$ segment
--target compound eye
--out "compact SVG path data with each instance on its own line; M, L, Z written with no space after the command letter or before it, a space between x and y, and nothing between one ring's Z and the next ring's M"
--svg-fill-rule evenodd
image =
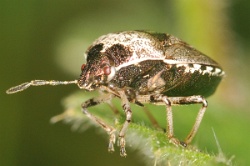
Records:
M104 68L103 66L103 71L105 75L109 75L111 72L110 66L105 66Z
M85 70L84 69L86 65L84 64L82 64L81 69L81 70Z

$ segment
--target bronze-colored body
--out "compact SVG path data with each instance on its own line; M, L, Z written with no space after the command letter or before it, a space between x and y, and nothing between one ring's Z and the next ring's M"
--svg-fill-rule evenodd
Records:
M82 66L82 72L78 80L68 82L35 80L9 89L6 93L14 93L25 89L32 85L34 86L45 85L76 84L82 89L90 91L97 89L107 93L101 97L90 99L82 104L82 112L102 127L110 136L109 147L109 151L114 151L114 145L116 138L115 129L88 112L87 108L110 100L115 97L121 98L121 104L126 116L126 120L122 128L119 133L119 138L120 152L121 156L126 156L125 143L125 133L132 119L132 111L130 108L130 103L134 103L143 106L143 103L154 103L166 105L167 119L167 135L171 142L177 145L187 146L187 144L191 142L197 131L207 106L207 102L204 97L207 97L213 94L222 78L224 73L220 66L214 61L208 57L174 36L166 34L142 31L126 31L124 32L114 33L102 36L95 41L86 52L87 63ZM171 105L192 104L198 103L202 104L193 127L186 139L182 143L174 137L172 110Z

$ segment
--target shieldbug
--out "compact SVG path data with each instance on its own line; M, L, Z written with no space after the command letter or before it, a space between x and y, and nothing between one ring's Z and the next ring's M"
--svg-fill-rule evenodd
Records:
M207 102L205 98L213 94L222 78L224 73L221 67L213 60L179 39L169 34L143 31L123 31L125 32L111 33L100 37L86 50L86 64L82 64L80 79L71 81L56 81L34 80L11 88L6 92L9 94L18 92L24 90L30 86L53 85L58 85L77 84L80 88L88 91L99 90L106 92L104 96L90 99L82 103L82 112L89 118L101 126L110 136L108 150L114 152L114 144L116 140L115 129L111 126L107 125L103 120L97 118L88 111L87 108L102 103L116 97L121 98L121 104L126 116L126 119L119 133L119 138L120 152L121 156L126 156L125 143L125 134L132 118L132 111L130 108L130 103L134 103L143 106L143 103L153 103L166 105L167 127L167 136L173 144L187 146L195 136L207 107ZM196 120L189 134L183 142L174 137L172 109L171 105L181 105L184 104L201 104L202 106L198 113Z

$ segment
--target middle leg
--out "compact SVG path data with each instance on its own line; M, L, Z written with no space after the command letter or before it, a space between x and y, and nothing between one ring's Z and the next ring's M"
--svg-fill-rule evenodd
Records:
M151 96L150 98L150 102L153 102L159 104L165 104L166 106L166 110L167 126L167 137L168 137L170 142L177 146L180 144L180 141L176 138L174 136L173 117L172 108L171 104L172 106L171 102L167 96L159 95L155 95L157 96Z

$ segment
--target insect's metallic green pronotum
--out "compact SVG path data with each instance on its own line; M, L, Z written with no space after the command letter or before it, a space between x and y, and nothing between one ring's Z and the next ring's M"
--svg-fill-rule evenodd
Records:
M82 65L80 79L71 81L56 81L34 80L9 89L8 94L19 92L31 86L50 85L58 85L77 84L80 88L88 91L101 90L107 94L101 97L93 98L82 103L82 111L85 115L98 124L107 132L110 137L108 151L114 151L114 144L116 140L116 134L115 129L107 124L102 120L97 118L88 111L87 108L110 100L115 97L121 98L122 107L126 115L126 119L118 135L119 137L120 152L121 156L126 156L125 143L125 138L126 131L132 119L132 111L130 107L130 103L134 103L143 106L143 103L149 103L162 104L166 105L167 129L167 136L173 144L186 146L191 142L197 131L201 122L207 106L206 98L214 93L224 74L224 72L218 63L179 39L169 34L143 31L123 31L125 32L111 33L100 37L86 50L86 64ZM184 141L180 141L174 137L172 109L171 105L194 104L199 104L203 105L199 111L193 127Z

